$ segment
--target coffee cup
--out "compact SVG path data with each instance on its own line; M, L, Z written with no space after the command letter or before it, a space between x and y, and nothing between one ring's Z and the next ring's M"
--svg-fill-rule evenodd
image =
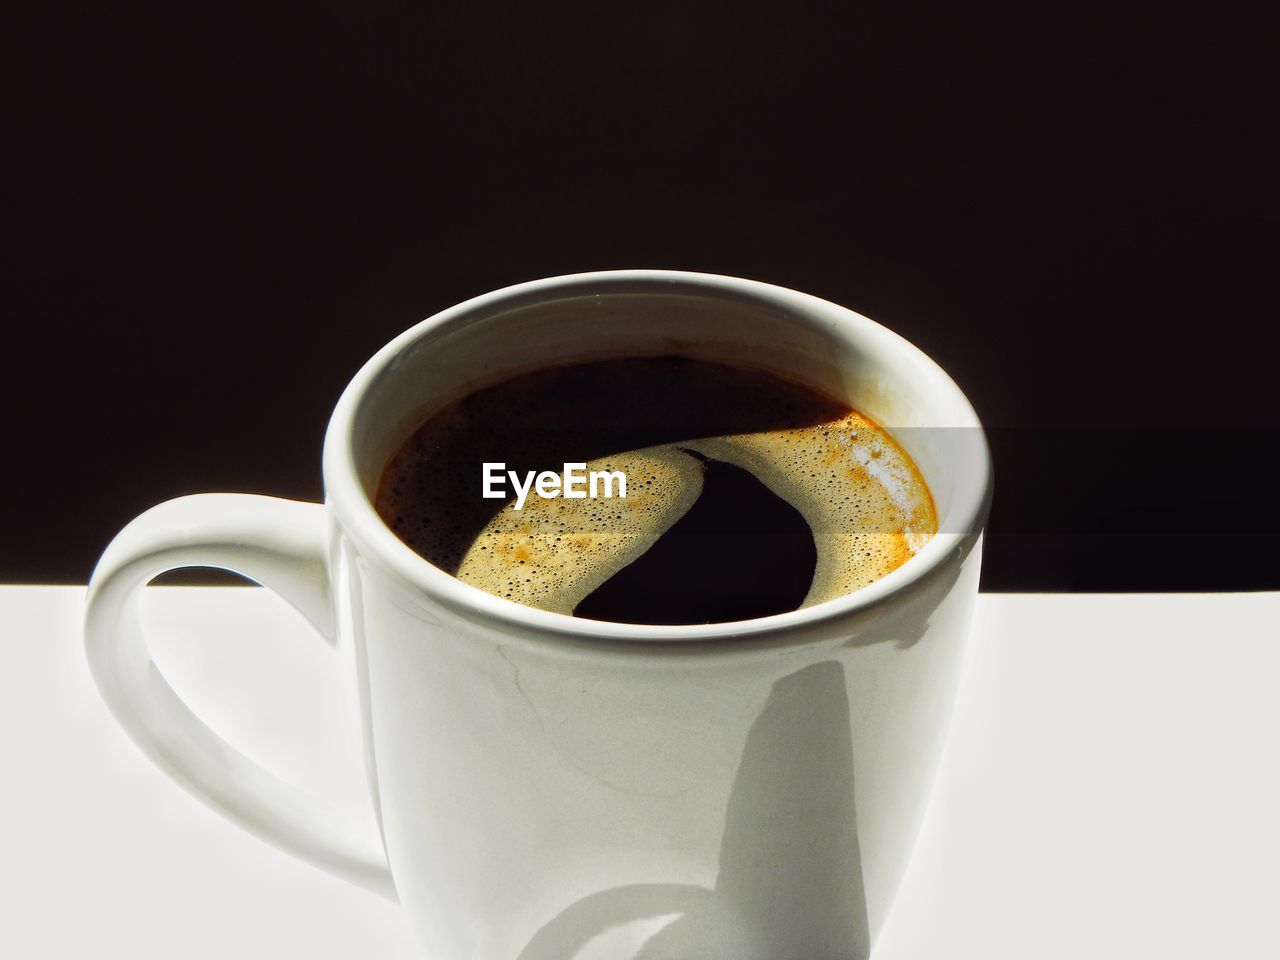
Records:
M673 271L629 270L574 275L520 284L467 301L416 325L379 351L359 372L338 401L323 447L324 504L224 493L183 497L155 507L126 526L106 549L90 581L85 631L93 677L118 721L153 761L212 808L290 853L401 903L425 956L485 960L563 960L588 954L633 960L866 958L883 924L912 850L943 744L979 582L981 539L993 488L990 461L978 418L957 385L920 350L868 318L812 296L753 281ZM382 469L406 435L429 411L499 377L554 364L666 353L765 369L842 398L886 428L912 456L934 497L939 531L916 555L884 577L850 594L795 611L738 622L673 626L599 622L528 607L471 587L417 556L382 522L372 502ZM266 586L294 605L348 664L358 692L372 814L356 824L259 766L209 729L173 692L150 659L137 610L140 588L165 570L186 566L225 567Z

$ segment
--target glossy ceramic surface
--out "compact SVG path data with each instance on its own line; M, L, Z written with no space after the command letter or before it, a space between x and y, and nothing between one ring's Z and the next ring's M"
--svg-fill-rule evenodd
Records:
M123 725L160 765L222 812L288 850L401 901L427 957L508 960L731 958L866 958L905 868L944 737L978 580L982 529L991 493L989 461L976 416L950 379L914 347L864 317L812 297L745 280L659 271L623 271L544 280L485 295L421 323L374 356L343 395L325 439L325 506L232 495L184 498L151 510L125 529L106 551L92 581L85 630L95 679ZM919 555L867 589L802 611L733 624L659 628L599 623L533 610L475 590L420 560L382 525L368 502L382 463L425 412L483 384L551 362L671 352L765 367L845 397L892 431L918 463L935 497L942 531ZM318 801L299 794L219 740L177 700L149 660L134 610L137 588L163 569L192 563L229 567L278 590L352 661L363 713L367 765L378 830L340 822Z

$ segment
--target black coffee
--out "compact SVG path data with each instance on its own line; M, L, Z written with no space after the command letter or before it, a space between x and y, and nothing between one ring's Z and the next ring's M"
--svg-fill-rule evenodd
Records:
M430 562L478 588L531 606L592 619L654 624L726 622L790 611L856 590L900 566L937 531L931 495L909 457L883 430L853 409L801 385L759 372L684 358L662 357L552 367L482 389L438 411L420 425L385 467L375 508L402 540Z

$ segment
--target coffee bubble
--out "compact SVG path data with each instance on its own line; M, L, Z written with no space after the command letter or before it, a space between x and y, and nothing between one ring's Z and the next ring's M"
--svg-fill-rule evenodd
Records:
M721 461L747 471L801 514L812 533L817 559L804 607L849 593L886 575L916 554L938 529L929 488L907 454L884 429L856 411L806 387L759 372L671 356L552 367L476 391L428 417L387 464L374 505L393 531L423 557L467 583L500 597L569 615L585 597L649 550L703 495L704 460ZM594 498L540 497L485 499L481 487L484 463L503 463L521 476L584 462L588 471L621 471L627 478L626 497ZM732 581L739 566L762 558L711 549L705 574ZM734 520L749 533L753 517L746 507Z

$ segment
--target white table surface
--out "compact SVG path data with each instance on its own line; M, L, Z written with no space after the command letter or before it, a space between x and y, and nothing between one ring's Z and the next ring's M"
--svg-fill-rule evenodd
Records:
M1110 596L983 595L944 766L911 868L874 956L876 960L1103 960L1280 958L1280 594ZM409 960L417 956L397 908L271 849L221 820L154 770L115 726L91 685L81 650L82 587L0 587L0 759L0 958L128 957L132 960L289 957ZM359 809L364 800L352 703L336 658L283 603L257 588L149 588L147 607L158 662L175 687L228 738L295 780Z

